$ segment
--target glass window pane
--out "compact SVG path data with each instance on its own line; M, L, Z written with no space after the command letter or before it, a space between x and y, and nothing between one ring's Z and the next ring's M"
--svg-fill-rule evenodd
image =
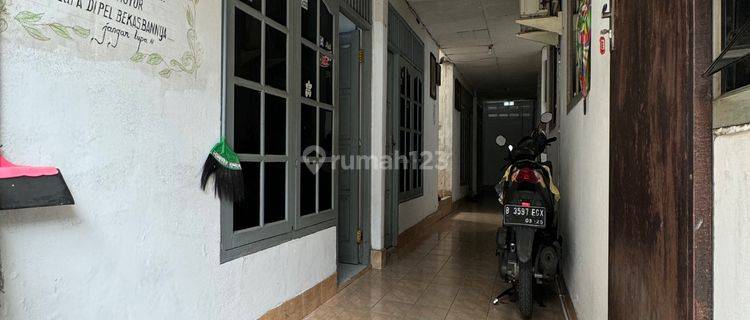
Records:
M420 89L419 82L419 78L417 77L416 76L413 80L413 95L412 99L416 102L420 101L419 100L419 96L418 98L419 92L419 87Z
M239 0L242 2L259 11L261 11L262 5L262 0ZM271 0L273 1L275 0Z
M332 78L333 70L333 59L329 56L321 53L320 62L320 102L328 104L332 104L333 94L333 76Z
M317 25L317 0L300 0L301 5L302 9L301 20L301 34L304 39L306 39L312 43L316 43Z
M403 96L401 96L399 102L399 119L400 127L405 127L405 111L406 109L405 104L405 100Z
M405 81L406 95L407 97L411 98L411 80L412 78L410 73L407 69Z
M401 69L399 81L400 90L400 94L404 95L406 91L405 90L405 68L402 67Z
M320 146L327 156L329 157L333 155L332 147L333 143L333 111L327 110L320 108L319 129L319 142Z
M734 35L738 33L746 22L750 20L750 1L736 0L729 1L725 0L723 4L724 10L723 16L724 42L721 48L725 48L728 44L729 39ZM736 63L725 68L722 73L722 80L723 92L727 92L750 85L750 59L743 59Z
M264 224L285 220L286 214L286 163L282 162L275 163L269 162L265 162L264 167Z
M398 163L399 171L399 192L403 192L406 191L405 176L405 171L406 163L402 162L404 155L408 153L405 148L406 148L406 140L405 133L402 129L399 132L399 159Z
M301 90L302 96L315 100L317 98L316 91L316 76L317 52L311 49L303 44L301 54Z
M318 174L318 185L319 189L318 194L319 211L321 212L326 210L330 210L332 207L332 163L328 162L322 165Z
M235 9L235 53L234 57L235 68L234 72L236 76L256 82L260 82L261 48L261 22L239 9Z
M260 164L252 162L241 162L245 193L244 200L233 204L233 230L236 231L259 226L260 222Z
M399 140L398 151L400 156L404 155L408 153L408 150L406 150L406 142L405 137L406 131L400 128L399 133Z
M327 50L332 51L333 43L333 16L328 9L327 5L321 1L320 20L320 33L319 46Z
M316 178L314 172L305 165L300 166L300 215L305 216L311 214L316 213Z
M235 152L243 154L260 154L260 93L252 89L239 86L235 86L234 113L234 148Z
M286 76L287 72L286 65L286 34L270 26L266 25L266 52L266 57L265 68L266 66L265 80L266 84L279 89L284 90L286 89Z
M286 109L286 99L270 94L265 94L265 154L280 155L285 155L287 142L286 135L287 130Z
M317 131L316 128L317 116L316 114L317 108L304 104L302 104L301 111L301 155L314 157L318 155L312 150L313 152L309 154L304 154L305 150L310 147L317 145L316 138Z
M419 152L419 142L420 144L419 134L415 132L415 133L412 134L413 141L412 144L412 151L416 158L418 156Z
M410 130L414 127L412 127L411 116L411 108L409 100L408 99L404 101L406 101L405 116L406 116L404 120L405 124L405 127Z
M413 147L411 141L412 143L411 133L407 131L406 133L405 131L405 141L406 145L404 147L404 153L407 157L411 157L412 155ZM409 166L411 164L410 160L409 162ZM411 158L408 159L411 160Z
M418 115L419 109L419 108L415 101L412 107L413 117L414 121L412 127L413 130L419 130L418 125L419 113Z
M287 0L266 0L266 16L272 19L282 25L286 25L287 17Z

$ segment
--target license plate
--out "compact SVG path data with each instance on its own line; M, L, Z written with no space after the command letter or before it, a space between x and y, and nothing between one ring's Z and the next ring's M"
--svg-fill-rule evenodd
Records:
M519 226L526 226L540 228L546 227L546 208L542 207L527 207L515 205L506 205L504 208L504 225Z

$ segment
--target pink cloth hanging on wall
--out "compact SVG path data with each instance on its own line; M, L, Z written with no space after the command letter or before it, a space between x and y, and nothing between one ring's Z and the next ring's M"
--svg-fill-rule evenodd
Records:
M30 177L34 177L55 175L59 172L57 168L53 167L41 167L19 166L12 163L8 161L2 156L0 156L0 179L14 178L23 176Z

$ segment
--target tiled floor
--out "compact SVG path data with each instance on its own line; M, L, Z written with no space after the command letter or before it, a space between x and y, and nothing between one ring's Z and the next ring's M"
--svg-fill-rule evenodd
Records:
M345 283L350 280L356 276L362 271L368 267L365 265L357 265L341 263L337 263L337 280L338 284Z
M507 286L498 276L498 263L495 254L495 234L500 224L499 215L494 202L490 199L478 204L471 204L438 222L431 230L429 236L416 242L388 257L388 265L385 269L368 271L311 314L305 319L425 319L469 320L486 319L522 319L515 304L493 306L490 302L495 295ZM545 308L535 304L533 319L565 319L558 296L550 286L544 296Z

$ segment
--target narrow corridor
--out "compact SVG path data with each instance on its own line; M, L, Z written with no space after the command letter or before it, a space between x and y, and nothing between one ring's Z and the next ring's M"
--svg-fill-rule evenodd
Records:
M495 238L500 219L496 204L490 197L480 203L470 203L433 225L427 236L399 250L388 258L388 266L382 270L370 270L354 281L305 319L445 319L449 320L504 319L522 319L514 303L493 306L490 302L495 295L508 286L499 276L497 258L495 254ZM544 308L535 303L533 319L565 319L558 294L554 288L545 286L543 295Z

